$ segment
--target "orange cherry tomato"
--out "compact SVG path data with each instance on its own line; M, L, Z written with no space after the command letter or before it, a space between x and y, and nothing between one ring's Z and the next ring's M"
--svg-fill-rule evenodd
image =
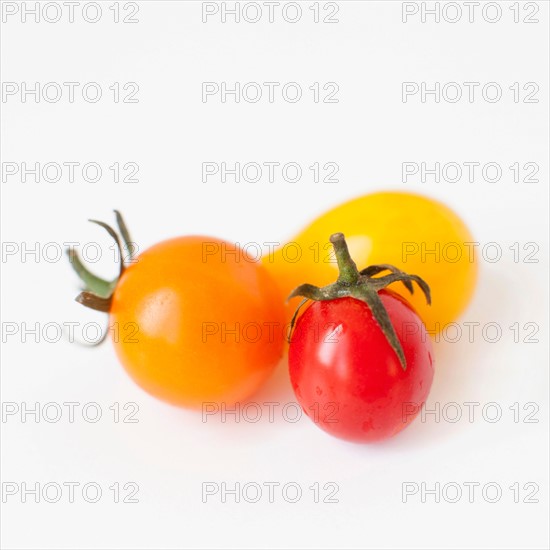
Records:
M205 403L234 403L250 397L267 378L282 356L284 344L285 309L279 289L265 268L235 245L209 237L189 236L166 240L146 250L121 271L118 281L109 283L89 273L73 250L69 251L75 269L88 288L76 300L87 306L109 312L115 350L126 371L142 388L154 396L176 405L199 408ZM128 246L129 236L118 212L119 224ZM95 222L105 227L120 245L118 237L110 227L100 222Z
M138 333L127 341L122 337L115 344L116 353L130 376L149 393L174 404L196 407L207 401L232 403L245 399L255 392L273 370L282 355L284 314L281 295L266 270L235 246L220 240L203 237L181 237L162 242L145 251L137 258L137 262L124 271L114 293L110 314L112 323L117 323L122 335L124 327L137 327ZM222 249L236 253L222 254ZM206 254L215 249L216 253Z

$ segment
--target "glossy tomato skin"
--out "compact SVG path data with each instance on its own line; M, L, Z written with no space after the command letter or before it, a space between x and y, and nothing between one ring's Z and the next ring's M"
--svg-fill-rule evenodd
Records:
M298 320L289 349L289 365L291 382L297 398L306 414L321 428L332 435L345 440L361 443L371 442L391 437L407 426L415 417L428 396L434 375L434 365L432 344L419 317L406 300L392 291L382 290L379 294L402 345L407 363L407 369L403 370L397 357L378 325L367 305L356 299L347 297L329 301L313 302Z
M115 291L110 315L112 324L118 328L114 344L117 355L128 373L147 392L169 403L199 409L205 403L235 403L252 395L273 370L282 355L284 316L283 300L276 285L264 268L231 243L208 237L182 237L161 242L142 253L133 264L124 271Z
M453 322L466 308L473 294L477 277L477 261L471 233L457 214L444 204L429 197L407 192L379 192L358 197L335 207L316 218L289 242L263 258L263 262L280 286L285 297L302 282L322 286L332 283L338 276L338 268L327 236L337 232L344 233L351 254L359 269L375 264L392 264L406 272L420 276L430 285L433 302L429 307L420 291L411 296L400 282L390 287L410 302L423 320L431 333L441 332L448 323ZM291 316L299 299L291 300L287 316Z

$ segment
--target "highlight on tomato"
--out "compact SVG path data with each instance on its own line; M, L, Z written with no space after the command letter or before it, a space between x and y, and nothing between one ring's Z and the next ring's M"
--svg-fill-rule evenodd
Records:
M413 282L420 287L422 296L429 306L431 302L430 288L423 279L415 275L409 275L389 264L372 265L360 271L351 257L343 234L337 233L330 237L340 273L336 282L320 288L309 283L300 285L290 295L303 297L300 307L312 301L301 316L294 315L292 322L294 329L290 337L289 354L289 370L292 386L298 401L306 414L322 429L336 437L353 442L366 443L391 437L406 427L417 415L429 394L434 374L434 358L431 340L421 319L408 301L396 293L387 289L388 285L399 282L413 296Z
M219 239L203 236L188 236L173 238L156 244L135 258L131 253L127 265L123 263L120 236L106 223L90 220L104 228L116 242L121 257L119 276L113 281L106 281L89 272L73 248L68 251L72 266L86 287L76 300L86 306L109 314L112 338L117 356L132 379L152 395L170 403L191 408L200 408L204 402L233 403L246 399L258 389L276 366L283 353L285 315L282 296L267 270L237 246ZM128 251L132 252L133 248L128 230L120 214L115 211L120 234Z
M420 295L407 297L404 287L396 286L391 289L408 299L424 321L430 333L440 332L449 323L455 321L468 305L473 294L477 277L477 258L474 240L464 222L447 206L431 198L407 192L378 192L356 198L335 207L317 218L286 244L270 254L265 255L262 261L278 283L285 297L303 281L315 281L324 286L335 280L338 275L337 263L326 236L338 232L344 233L352 256L359 265L387 263L405 271L415 273L429 282L434 302L433 307L428 307ZM286 314L290 320L294 308L294 300Z

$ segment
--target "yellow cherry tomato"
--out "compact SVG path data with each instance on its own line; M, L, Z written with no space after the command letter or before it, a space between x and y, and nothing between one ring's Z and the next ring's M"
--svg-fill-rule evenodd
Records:
M396 282L390 287L410 302L424 321L429 332L439 332L449 323L457 319L467 306L474 292L477 274L477 263L473 238L463 221L447 206L428 197L404 192L380 192L363 196L342 204L320 216L288 243L263 257L262 261L287 296L298 285L305 283L323 286L335 281L339 274L329 241L329 235L338 232L344 233L351 254L360 270L372 264L391 264L407 272L421 276L431 288L432 305L428 306L422 293L417 291L411 296L401 282ZM288 316L295 309L298 299L291 299L288 310Z

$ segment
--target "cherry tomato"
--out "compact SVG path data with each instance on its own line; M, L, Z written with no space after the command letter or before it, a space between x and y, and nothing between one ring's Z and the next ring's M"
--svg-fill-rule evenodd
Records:
M398 293L406 297L418 312L431 333L440 331L463 312L473 295L477 274L477 262L471 234L463 222L450 208L435 200L420 195L401 192L381 192L363 196L339 205L319 217L284 246L263 258L263 262L280 285L283 293L287 296L299 283L310 282L326 285L337 277L338 269L327 236L339 230L345 234L351 253L360 268L372 264L389 263L410 273L415 273L430 283L434 304L429 308L421 295L407 296L405 289L399 285L392 287ZM296 302L292 301L289 316L295 308Z
M339 268L339 275L336 282L321 288L308 284L299 285L291 294L314 301L298 319L289 345L289 371L293 389L304 411L320 428L337 437L354 442L369 442L393 436L407 426L417 414L428 396L434 373L434 364L432 343L419 316L407 301L396 293L385 289L390 284L400 281L409 292L413 292L412 282L418 284L429 305L431 292L425 281L415 275L408 275L388 264L370 266L360 272L351 258L343 234L334 234L331 238ZM390 271L389 275L376 277L385 271Z
M403 429L413 420L428 396L434 373L434 365L432 345L418 316L406 300L393 292L382 290L379 295L394 326L405 355L407 368L403 370L397 357L366 304L351 297L312 303L298 320L289 349L289 368L292 385L298 401L307 415L321 428L336 437L355 442L370 442L390 437Z
M198 407L204 402L235 402L245 399L255 392L275 367L282 354L282 329L284 321L282 301L275 284L262 266L254 262L239 249L236 255L226 254L223 262L221 253L204 258L204 244L238 250L233 245L205 237L182 237L157 244L139 256L138 261L124 272L115 291L111 312L111 322L123 327L134 322L139 329L136 344L122 339L115 343L117 355L128 372L140 386L160 398L176 404Z
M111 296L103 298L85 292L76 299L88 306L109 311L115 349L119 359L130 376L147 392L170 403L196 408L207 402L232 403L245 399L255 392L270 374L282 355L284 338L282 334L285 321L283 299L276 285L262 265L254 261L235 245L209 237L190 236L166 240L146 250L123 270Z

